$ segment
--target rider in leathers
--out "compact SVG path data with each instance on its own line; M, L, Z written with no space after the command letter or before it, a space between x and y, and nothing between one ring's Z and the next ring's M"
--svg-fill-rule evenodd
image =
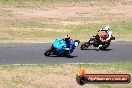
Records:
M112 31L110 27L109 26L105 26L104 28L99 29L97 34L99 34L100 31L105 31L106 35L107 38L103 40L100 39L101 43L103 43L107 42L111 39L112 35ZM100 44L97 48L97 50L101 49L99 48L102 47L102 44Z
M69 35L66 35L64 39L63 37L62 40L66 42L67 46L68 47L64 49L68 50L70 49L70 42L71 40ZM51 50L54 51L56 50L54 46L52 44ZM60 41L61 41L61 40L60 39Z

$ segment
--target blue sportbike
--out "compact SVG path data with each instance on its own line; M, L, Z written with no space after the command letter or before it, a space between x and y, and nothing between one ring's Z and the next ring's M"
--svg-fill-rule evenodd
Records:
M51 48L47 49L44 54L46 56L56 55L59 56L70 56L71 52L72 53L76 46L78 46L80 42L79 40L75 40L69 39L71 40L67 43L64 38L58 38L55 40L54 41Z

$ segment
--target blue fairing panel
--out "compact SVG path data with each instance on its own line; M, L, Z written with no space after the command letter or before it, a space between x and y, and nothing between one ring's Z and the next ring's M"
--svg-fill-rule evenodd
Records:
M56 49L56 54L59 55L63 53L64 52L64 48L67 48L67 45L64 39L65 38L60 38L56 39L53 43L53 45ZM75 45L73 40L71 40L70 43L70 47L69 54L71 54L75 48Z
M53 46L58 49L62 49L66 47L66 44L63 38L59 38L57 39L53 42Z

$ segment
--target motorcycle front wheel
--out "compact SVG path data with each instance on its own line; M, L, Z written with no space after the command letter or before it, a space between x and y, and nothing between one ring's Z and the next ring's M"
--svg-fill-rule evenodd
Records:
M51 49L47 49L44 54L46 56L50 56L51 54Z
M80 48L82 49L80 50L87 50L91 44L90 44L87 42L86 42L82 44Z

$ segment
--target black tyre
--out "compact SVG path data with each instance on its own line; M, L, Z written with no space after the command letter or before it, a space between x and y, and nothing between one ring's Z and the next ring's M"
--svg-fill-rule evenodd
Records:
M62 57L67 57L68 55L68 51L65 50L63 54L62 53Z
M83 85L86 84L87 80L84 76L76 76L76 80L79 85Z
M86 42L82 44L80 48L82 49L80 50L87 50L91 44L90 44L87 42Z
M46 56L50 56L51 54L51 49L47 49L44 54Z

